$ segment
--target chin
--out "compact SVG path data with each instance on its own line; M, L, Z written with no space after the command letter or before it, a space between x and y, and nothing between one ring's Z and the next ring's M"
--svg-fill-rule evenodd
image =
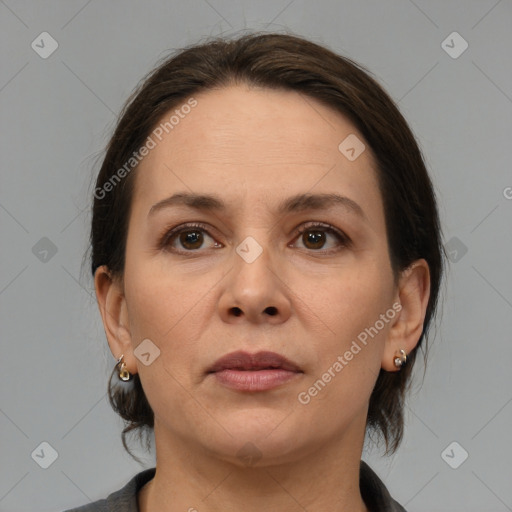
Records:
M260 410L241 410L234 413L223 415L222 424L229 434L222 429L216 429L217 436L203 441L208 448L220 458L240 466L260 466L276 464L294 459L304 448L305 440L301 438L305 430L299 425L285 420L290 411L271 411L264 409Z

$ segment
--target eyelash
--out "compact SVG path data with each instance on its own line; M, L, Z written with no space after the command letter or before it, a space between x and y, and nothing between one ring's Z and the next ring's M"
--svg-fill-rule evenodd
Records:
M328 223L309 222L301 226L301 228L296 230L294 240L306 232L315 230L334 235L339 240L341 247L350 247L352 243L351 239L341 231ZM174 228L169 231L165 231L158 244L159 249L164 249L168 247L170 241L183 232L198 230L203 231L212 238L215 238L209 233L207 225L200 223L189 223ZM174 248L169 251L180 254L188 254L200 251L198 250L178 250ZM313 252L328 254L339 251L335 247L334 249L320 250L308 249Z

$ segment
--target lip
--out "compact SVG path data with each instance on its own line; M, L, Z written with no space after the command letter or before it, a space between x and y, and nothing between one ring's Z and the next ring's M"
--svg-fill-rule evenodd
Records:
M263 351L252 354L244 351L237 351L225 355L214 363L207 373L213 374L219 383L230 388L242 391L265 391L280 386L303 373L299 366L278 353Z

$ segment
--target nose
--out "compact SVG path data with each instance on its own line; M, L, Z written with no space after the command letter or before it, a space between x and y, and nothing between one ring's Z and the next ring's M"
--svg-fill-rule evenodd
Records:
M226 277L225 287L218 303L219 313L223 321L230 323L238 323L249 322L255 324L279 324L285 322L291 315L290 288L284 281L284 277L277 267L271 260L268 252L264 248L262 252L254 261L246 260L235 252L233 268Z

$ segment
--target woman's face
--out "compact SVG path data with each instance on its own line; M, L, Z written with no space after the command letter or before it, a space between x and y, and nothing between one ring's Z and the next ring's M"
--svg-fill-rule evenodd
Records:
M374 159L361 134L347 119L313 99L294 92L243 86L232 86L195 95L197 106L180 110L179 120L166 130L138 167L127 240L124 290L125 324L133 351L145 339L143 358L124 350L128 367L139 374L160 434L234 462L249 448L271 459L290 460L346 435L362 440L370 395L381 367L386 342L397 316L397 295L389 258L382 198L379 192ZM221 357L237 351L253 354L266 350L282 356L295 365L295 371L262 369L273 361L264 359L251 370L238 358L212 374L210 370ZM164 238L177 227L183 234ZM192 200L197 196L210 196L215 199Z

